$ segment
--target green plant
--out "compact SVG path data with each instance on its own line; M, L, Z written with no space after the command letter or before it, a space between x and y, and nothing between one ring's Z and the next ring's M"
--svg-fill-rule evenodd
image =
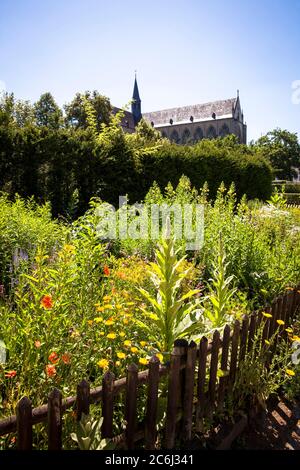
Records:
M278 209L282 209L286 208L287 200L285 197L285 187L283 184L280 191L279 190L276 186L271 198L267 202L269 205Z
M152 320L150 324L140 321L136 322L145 329L154 343L156 343L159 350L165 352L170 352L176 339L185 337L189 337L199 332L201 325L199 321L200 313L197 309L198 301L191 301L199 291L198 289L190 290L185 294L181 295L180 289L184 279L188 276L189 269L181 272L178 270L184 261L185 257L177 260L177 253L174 248L174 240L170 237L163 240L159 243L155 253L156 257L156 261L150 264L151 268L150 273L152 281L157 290L156 298L143 288L139 288L139 291L148 303L148 307L142 309L146 319ZM148 312L150 307L153 312Z
M110 439L102 439L101 434L101 428L103 421L103 416L98 419L94 419L88 415L82 414L81 419L77 425L77 429L76 432L71 434L71 439L77 443L80 450L109 450L114 449L114 446Z

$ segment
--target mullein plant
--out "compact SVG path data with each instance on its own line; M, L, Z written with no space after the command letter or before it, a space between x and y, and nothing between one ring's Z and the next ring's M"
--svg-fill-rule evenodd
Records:
M171 351L175 340L182 338L190 338L201 331L199 303L201 301L195 297L199 293L198 289L189 290L186 294L182 295L181 287L189 272L190 268L180 271L180 269L185 259L185 255L179 259L177 257L179 250L175 251L175 240L168 234L159 243L155 252L155 262L150 263L150 272L151 280L157 290L157 295L153 296L150 292L142 288L137 289L147 302L148 307L142 307L142 312L144 316L144 321L136 321L140 326L147 330L150 339L160 352L167 354Z

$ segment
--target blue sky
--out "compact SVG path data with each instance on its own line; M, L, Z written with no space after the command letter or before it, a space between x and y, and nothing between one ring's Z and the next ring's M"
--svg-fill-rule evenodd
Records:
M248 140L256 138L275 127L281 127L300 134L300 104L292 104L292 83L300 78L300 0L216 0L212 2L199 0L154 0L150 1L122 0L0 0L0 84L4 82L7 90L14 92L17 98L35 101L44 91L50 91L60 105L71 100L77 91L96 89L109 97L114 105L123 106L131 99L135 68L137 72L143 112L233 97L239 88L241 101L248 127Z

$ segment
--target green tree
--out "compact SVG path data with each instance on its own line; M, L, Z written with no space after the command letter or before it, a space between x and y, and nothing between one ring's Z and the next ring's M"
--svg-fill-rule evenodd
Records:
M93 92L87 91L83 94L77 93L74 99L70 103L65 105L64 107L66 115L66 124L76 129L81 128L85 128L89 127L88 116L87 112L86 101L90 103L95 112L95 116L97 124L97 130L100 131L102 123L108 124L110 120L110 116L112 109L110 102L108 98L100 94L95 89Z
M36 124L39 126L44 126L53 129L58 129L62 124L62 111L56 103L51 93L47 92L42 94L40 98L34 105Z
M256 143L254 144L270 162L277 178L282 179L291 180L296 175L295 168L300 168L300 146L297 134L277 128L258 139Z

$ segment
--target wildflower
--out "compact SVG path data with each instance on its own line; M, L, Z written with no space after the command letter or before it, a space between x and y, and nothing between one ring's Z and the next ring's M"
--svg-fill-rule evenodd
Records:
M133 302L127 302L127 305L129 306L133 306L136 304Z
M143 347L145 347L147 344L147 342L145 341L140 341L140 345Z
M130 340L126 340L125 339L124 344L126 347L130 347L131 345L131 341Z
M35 343L34 342L36 348L40 348L41 346L41 342L38 340L36 340Z
M295 335L291 337L291 341L300 341L300 337L296 335Z
M59 360L59 358L56 352L52 352L48 357L48 360L53 364L57 364L57 363Z
M159 360L161 362L163 362L163 354L159 353L157 353L156 356Z
M120 337L124 337L125 336L125 332L120 332L119 335Z
M286 323L284 321L279 319L280 320L276 320L279 325L283 325Z
M263 316L265 316L267 318L272 318L272 315L271 314L266 312L262 312Z
M104 301L108 301L111 300L111 296L109 295L105 295L103 298Z
M104 336L105 333L102 331L98 334L100 334L100 336Z
M104 265L103 270L103 272L105 276L109 276L110 274L110 270L108 266L106 265Z
M139 363L143 365L147 365L148 364L148 360L145 358L140 358L139 361Z
M74 254L75 252L75 246L73 245L67 244L63 247L64 251L66 251L67 253Z
M100 368L104 369L108 368L109 364L109 361L106 359L102 359L98 361L97 364Z
M107 305L104 305L104 309L108 309L112 310L114 308L113 305L109 304L105 304Z
M123 321L123 322L126 326L129 322L129 320L125 318Z
M125 273L121 271L117 271L116 274L116 276L120 279L125 279L126 277Z
M133 353L137 353L138 352L138 348L136 347L131 347L131 352Z
M116 304L116 309L120 310L121 308L122 310L122 305L120 304Z
M270 341L269 341L265 339L264 342L265 340L265 344L270 345Z
M70 362L70 354L68 353L64 353L61 357L62 360L64 364L69 364Z
M118 366L120 366L121 362L120 361L116 361L115 365Z
M50 295L44 295L41 301L41 306L46 309L51 309L53 307L53 303L52 296Z
M91 326L93 324L93 320L88 320L88 324Z
M289 327L284 330L289 333L293 333L293 329Z
M53 365L47 364L45 370L46 368L46 375L51 378L55 376L57 372L55 366Z
M17 374L18 373L14 370L10 370L12 371L9 371L5 373L5 377L10 378L14 378Z
M96 310L98 311L96 312L103 312L105 308L102 306L97 306Z
M98 323L103 322L103 318L101 317L95 317L94 320L97 324Z
M124 359L126 357L125 353L121 352L117 352L117 357L120 359Z
M73 330L71 333L71 337L76 337L80 336L80 334L78 330Z
M114 324L114 321L110 319L109 319L104 322L105 324L105 325L109 326Z
M107 333L107 338L110 339L115 339L116 338L116 334L114 333L109 333L108 335Z
M295 376L295 372L294 371L290 369L286 369L286 371L285 371L287 375L291 376Z

